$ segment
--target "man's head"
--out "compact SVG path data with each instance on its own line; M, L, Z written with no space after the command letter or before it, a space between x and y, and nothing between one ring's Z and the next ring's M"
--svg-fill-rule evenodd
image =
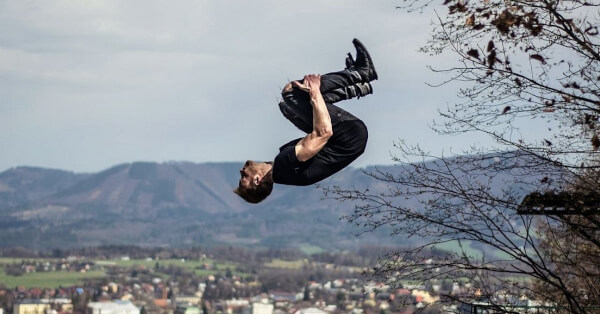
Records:
M259 203L271 194L273 188L272 169L272 163L268 162L261 162L247 161L240 171L240 178L238 187L233 191L249 203Z

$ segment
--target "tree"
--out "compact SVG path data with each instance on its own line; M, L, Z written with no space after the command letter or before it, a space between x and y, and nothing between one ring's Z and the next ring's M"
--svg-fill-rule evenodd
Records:
M576 215L569 224L554 224L550 221L544 220L539 228L540 248L546 258L548 264L552 265L555 273L559 274L570 294L581 297L576 300L586 308L598 310L597 306L600 304L600 290L597 285L600 277L600 249L593 243L582 237L580 231L575 229L572 225L577 224L584 227L590 227L590 220ZM563 291L560 290L544 281L536 280L534 288L538 291L542 291L547 295L547 299L555 300L559 303L567 303ZM600 229L595 226L589 229L595 239L600 239Z
M447 68L433 70L447 76L445 81L463 84L458 93L462 101L440 112L441 120L433 125L440 134L467 135L473 132L489 136L494 143L487 146L475 146L456 157L435 156L401 141L396 146L400 153L393 159L401 165L393 173L376 169L366 172L375 180L385 183L386 188L376 190L334 187L324 189L326 194L343 201L352 200L356 209L347 219L368 231L386 226L394 236L418 239L421 244L414 248L389 253L372 274L397 285L402 278L426 282L433 279L459 279L464 282L461 289L445 294L442 299L461 305L474 306L476 301L495 311L509 311L512 305L522 304L523 297L536 300L558 312L586 313L597 310L599 291L581 280L599 282L598 263L581 264L580 257L596 262L600 246L600 214L590 214L584 217L548 216L543 219L517 214L523 196L534 191L549 192L578 191L597 195L600 191L598 150L600 146L598 119L600 115L600 49L598 5L597 1L526 0L519 1L497 0L445 0L443 4L449 11L436 14L438 23L429 42L422 50L432 54L450 53L457 57L457 63ZM413 12L430 5L433 1L405 0L403 8ZM451 244L458 247L443 258L435 257L430 249ZM536 132L526 131L536 126L541 127ZM481 254L472 250L479 247Z

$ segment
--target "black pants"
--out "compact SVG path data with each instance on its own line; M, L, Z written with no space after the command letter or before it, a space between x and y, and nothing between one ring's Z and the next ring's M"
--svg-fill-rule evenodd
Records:
M355 72L347 70L342 70L344 71L329 73L321 76L321 92L330 116L333 128L342 121L360 120L355 116L343 109L333 105L333 103L350 98L344 91L344 87L350 86L361 82L360 76ZM310 134L313 130L313 110L308 93L294 86L292 90L287 92L282 92L283 101L279 104L282 114L299 129Z
M345 70L338 72L321 75L321 91L331 119L333 134L325 146L319 153L313 163L315 167L319 165L328 168L327 172L335 173L348 165L364 152L368 137L368 132L364 122L345 110L332 103L351 98L344 94L344 88L362 82L356 72ZM313 110L308 93L295 87L290 91L282 93L283 100L279 105L281 111L286 118L302 131L310 134L313 130Z

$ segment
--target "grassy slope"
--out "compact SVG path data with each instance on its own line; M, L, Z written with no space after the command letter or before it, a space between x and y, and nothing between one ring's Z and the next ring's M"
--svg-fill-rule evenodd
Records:
M219 273L224 273L229 268L234 275L245 276L249 274L236 272L235 270L237 266L234 262L216 262L212 259L194 260L167 259L161 260L141 260L107 260L103 262L110 262L114 263L118 266L125 267L138 267L151 268L155 267L157 263L162 267L171 265L194 271L195 274L199 276L204 276L213 275ZM216 267L213 269L201 269L205 264Z
M20 286L27 288L31 288L35 287L40 288L56 288L62 286L66 287L81 284L86 279L100 278L105 276L104 272L100 271L90 271L85 273L60 271L48 272L42 272L30 273L19 276L11 276L7 275L2 271L0 274L0 283L9 288Z
M105 276L104 272L99 270L89 271L85 273L61 271L42 272L30 273L19 276L13 276L7 275L3 269L3 265L15 263L19 263L23 260L40 262L47 261L52 262L52 259L10 258L0 258L0 284L10 288L21 286L28 288L36 287L39 288L55 288L61 286L70 286L82 284L85 279L101 278ZM177 259L153 260L138 259L136 260L105 260L97 261L122 267L131 268L141 267L148 268L154 268L157 262L162 267L171 265L184 268L194 272L197 276L206 276L220 273L224 274L228 267L236 276L248 276L249 274L242 273L235 271L237 265L232 262L216 262L210 259L192 261L188 260L184 261ZM157 277L167 279L168 275L160 273L156 273ZM210 265L214 269L201 269L204 264Z

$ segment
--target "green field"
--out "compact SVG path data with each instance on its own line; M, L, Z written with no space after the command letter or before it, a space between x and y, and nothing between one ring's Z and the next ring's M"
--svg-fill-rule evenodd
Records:
M476 259L481 259L483 256L483 252L480 250L471 247L471 241L467 240L461 241L462 247L459 245L458 241L450 241L434 245L436 248L460 254L465 254L470 257Z
M193 269L199 267L205 263L213 264L213 260L207 259L202 261L192 260L169 259L157 260L135 259L126 260L118 259L112 260L101 260L95 262L113 263L118 266L123 267L138 267L153 268L157 263L161 266L167 266L171 265L180 267L188 269Z
M289 261L278 259L274 259L270 262L265 264L266 267L278 268L295 269L300 269L309 262L305 261L307 260L299 260Z
M220 273L225 273L228 267L230 269L233 275L244 277L250 275L248 274L235 271L237 264L230 262L217 262L211 259L193 260L170 259L156 260L146 260L142 259L126 260L122 260L103 260L99 262L113 263L117 266L124 267L135 267L154 268L158 262L160 267L171 266L169 265L180 267L192 271L199 276L203 276L214 275ZM205 264L210 265L214 269L202 269Z
M324 250L320 247L314 245L308 244L301 244L299 248L302 252L309 255L316 254L324 252Z
M171 265L189 269L194 269L200 267L205 264L209 264L211 265L214 263L221 265L229 264L230 265L234 265L234 263L228 262L225 263L221 262L217 262L213 259L205 258L207 259L196 260L174 259L163 259L153 260L140 259L122 260L118 259L112 260L101 260L104 262L114 262L116 265L124 267L142 266L147 267L154 267L158 262L160 266L166 266Z
M21 263L21 261L35 261L39 262L50 261L56 261L56 259L44 258L14 258L0 257L0 267L2 267L2 265L7 264Z
M12 276L6 275L3 270L0 274L0 284L1 284L9 288L20 286L24 286L26 288L54 288L62 286L72 286L83 283L83 280L88 279L101 278L105 276L104 272L100 271L89 271L85 273L61 271L45 272L40 272L24 274L20 276Z
M3 267L8 264L21 263L21 261L50 262L57 261L53 259L15 258L0 258L0 284L10 288L21 286L28 288L36 287L39 288L55 288L61 286L71 286L83 283L84 280L105 277L105 273L100 270L95 270L84 273L77 272L59 271L27 273L20 276L11 276L6 274ZM168 259L160 260L133 259L127 260L115 259L113 260L95 260L96 264L106 267L141 268L153 269L157 264L161 267L175 266L183 268L201 277L218 274L225 274L228 268L233 275L244 277L251 275L235 271L237 264L232 262L217 262L211 259L193 260ZM163 279L167 279L169 275L157 271L155 275ZM209 265L211 269L203 269L205 264Z

